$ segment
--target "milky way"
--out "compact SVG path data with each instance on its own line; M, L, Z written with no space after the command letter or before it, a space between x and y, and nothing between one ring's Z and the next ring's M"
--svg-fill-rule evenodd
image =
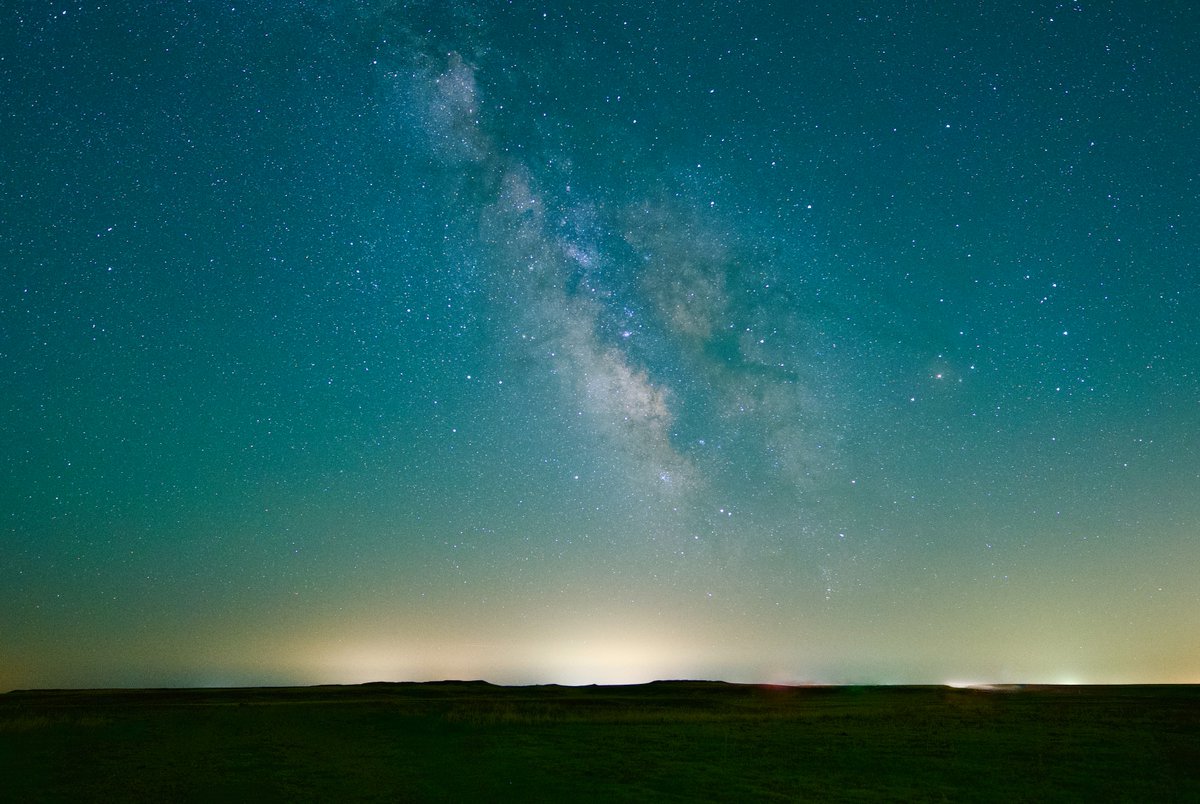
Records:
M99 7L11 11L0 38L5 140L0 412L10 444L0 460L0 687L330 682L475 677L501 682L618 682L670 677L836 682L1196 681L1200 544L1200 286L1196 141L1197 77L1181 12L1148 19L1121 6L950 10L713 4L585 10L518 4L314 4L255 9Z

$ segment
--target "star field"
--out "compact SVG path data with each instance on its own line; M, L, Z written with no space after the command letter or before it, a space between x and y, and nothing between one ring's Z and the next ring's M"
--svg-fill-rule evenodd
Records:
M307 683L482 677L498 683L607 683L670 677L845 683L1200 682L1200 270L1197 64L1187 47L1200 19L1180 6L1149 13L1130 4L1025 4L997 9L762 3L643 4L283 3L268 5L19 4L0 23L0 256L0 418L0 688Z

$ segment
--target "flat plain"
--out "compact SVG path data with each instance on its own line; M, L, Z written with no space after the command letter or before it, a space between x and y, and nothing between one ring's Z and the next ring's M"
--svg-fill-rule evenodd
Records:
M594 687L502 687L480 682L399 683L283 688L15 691L0 696L0 801L796 801L920 800L925 801L1200 801L1200 686L1028 686L997 689L927 687L784 687L672 681L641 685Z

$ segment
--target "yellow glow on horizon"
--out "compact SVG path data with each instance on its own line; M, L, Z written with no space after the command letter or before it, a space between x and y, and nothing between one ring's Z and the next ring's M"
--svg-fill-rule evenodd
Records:
M532 666L541 674L556 683L570 685L593 684L620 684L643 683L660 679L685 677L689 675L688 667L695 667L692 652L659 640L644 638L601 637L594 639L583 639L544 645L531 654Z
M357 641L347 644L314 644L293 650L293 655L301 657L299 671L316 683L356 684L377 681L484 680L500 684L554 683L568 685L641 683L661 679L693 677L699 657L694 648L667 641L659 635L632 635L624 637L605 634L597 636L547 640L536 643L486 642L430 643L382 638Z

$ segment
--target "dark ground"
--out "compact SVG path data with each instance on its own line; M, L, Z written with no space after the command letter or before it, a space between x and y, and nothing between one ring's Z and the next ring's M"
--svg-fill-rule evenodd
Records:
M20 691L0 695L0 800L9 801L600 801L895 800L1200 802L1200 686L1032 687L1003 691L917 687L775 688L705 682L670 682L618 687L497 687L479 681L305 688L71 691Z

